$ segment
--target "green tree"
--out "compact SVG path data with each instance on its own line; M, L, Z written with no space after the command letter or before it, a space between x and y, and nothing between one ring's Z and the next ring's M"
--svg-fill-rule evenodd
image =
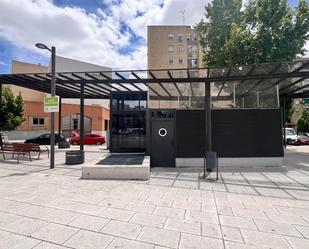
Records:
M203 58L205 66L211 66L218 67L234 65L271 62L293 60L300 54L304 55L305 51L304 46L309 37L309 3L305 0L300 0L297 6L294 10L290 7L287 0L251 0L242 8L242 0L214 0L205 7L206 11L205 15L206 21L202 20L196 26L201 38L201 44L204 48L204 54Z
M14 130L20 126L25 120L23 116L24 108L24 103L22 98L20 94L19 95L15 97L12 91L9 87L3 87L1 92L0 111L0 131L10 131Z
M300 132L309 132L309 110L307 109L305 109L302 113L302 114L298 121L297 122L297 131Z

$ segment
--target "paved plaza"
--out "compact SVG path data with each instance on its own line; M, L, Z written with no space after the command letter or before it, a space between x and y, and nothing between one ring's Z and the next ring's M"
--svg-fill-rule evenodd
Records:
M149 181L81 180L81 166L64 166L64 152L56 151L56 168L51 171L48 167L49 162L44 154L40 160L24 161L17 165L15 160L3 161L0 155L0 249L20 248L24 249L33 248L37 249L66 248L123 248L127 249L152 248L158 249L169 248L245 249L272 248L284 249L286 248L301 249L309 248L309 147L290 147L287 151L283 167L250 168L250 164L245 168L221 169L219 182L214 181L215 174L205 181L202 177L202 169L153 169ZM86 164L101 158L108 152L102 147L86 146Z

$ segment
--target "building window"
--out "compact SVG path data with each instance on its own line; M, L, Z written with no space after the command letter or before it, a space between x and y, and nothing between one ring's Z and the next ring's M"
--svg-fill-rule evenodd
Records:
M183 41L183 35L182 34L178 34L178 41L181 42Z
M197 67L198 65L198 60L197 59L193 59L192 61L192 65L193 67Z
M173 52L174 51L174 47L172 46L168 46L168 52Z
M183 64L184 63L183 58L179 58L179 64Z
M168 62L170 65L174 64L173 59L174 58L169 58Z
M191 34L187 34L187 40L190 41L191 41L192 37Z
M184 72L183 71L179 71L179 77L183 77L184 76Z
M32 120L32 125L44 125L45 123L45 119L41 117L33 117Z
M109 125L109 120L106 120L105 118L104 123L104 131L105 131L109 130L108 123Z
M173 40L174 39L174 35L171 33L169 34L168 35L168 40Z
M183 52L183 46L178 46L178 52Z

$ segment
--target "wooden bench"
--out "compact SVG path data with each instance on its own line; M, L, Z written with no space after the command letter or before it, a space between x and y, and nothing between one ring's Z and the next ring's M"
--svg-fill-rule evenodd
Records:
M49 159L49 150L47 146L45 149L42 149L39 144L30 144L32 145L32 149L31 152L38 152L39 154L38 153L38 158L36 159L39 159L41 154L42 153L43 153L47 152L48 156Z
M5 144L1 150L4 160L6 159L5 156L5 154L12 154L12 158L14 158L15 155L17 155L17 163L19 163L19 160L21 154L23 156L28 155L30 160L31 161L32 161L31 154L31 152L38 152L38 160L41 154L42 153L47 152L49 158L49 150L46 146L46 149L41 149L39 145L37 144L17 143L14 143L10 144Z

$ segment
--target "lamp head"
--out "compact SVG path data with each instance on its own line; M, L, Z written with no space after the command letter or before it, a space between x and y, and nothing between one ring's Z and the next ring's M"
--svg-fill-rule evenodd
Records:
M40 49L45 49L51 51L45 44L40 43L36 43L35 46Z

